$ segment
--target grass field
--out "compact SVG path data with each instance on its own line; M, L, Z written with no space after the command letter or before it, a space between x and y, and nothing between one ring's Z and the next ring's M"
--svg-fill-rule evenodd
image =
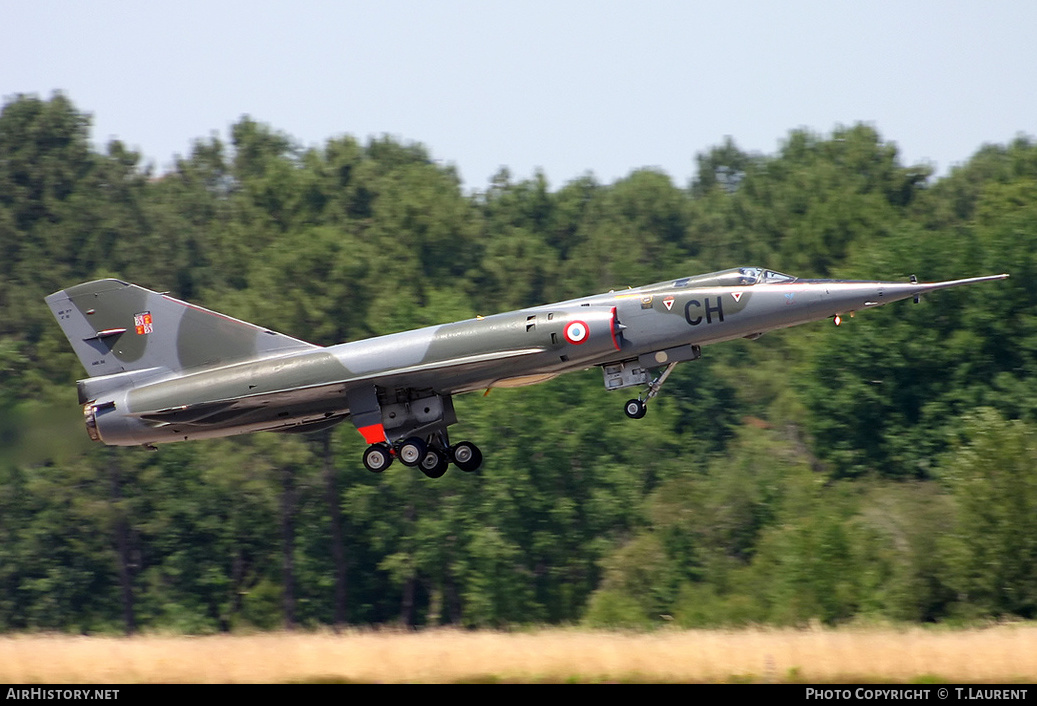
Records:
M983 629L824 629L798 630L782 629L665 631L643 634L565 630L547 630L511 633L444 630L323 633L266 633L249 635L101 637L54 635L0 636L0 683L225 683L360 682L448 683L457 682L874 682L1037 683L1037 625L1004 625Z

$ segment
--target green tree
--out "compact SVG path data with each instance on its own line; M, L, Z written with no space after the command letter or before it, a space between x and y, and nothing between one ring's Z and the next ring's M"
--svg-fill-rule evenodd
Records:
M941 469L941 475L951 488L958 514L952 582L963 604L961 610L993 617L1013 615L1031 619L1037 615L1037 484L1033 471L1037 463L1037 431L1029 423L1005 419L992 410L983 409L966 419L961 431L962 443Z

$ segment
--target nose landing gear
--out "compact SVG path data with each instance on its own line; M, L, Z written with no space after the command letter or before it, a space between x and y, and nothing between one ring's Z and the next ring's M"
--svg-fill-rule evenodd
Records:
M647 402L657 395L661 387L676 366L679 361L669 363L660 375L648 385L647 389L635 399L628 400L625 405L624 411L627 416L633 419L639 419L644 417L647 412Z

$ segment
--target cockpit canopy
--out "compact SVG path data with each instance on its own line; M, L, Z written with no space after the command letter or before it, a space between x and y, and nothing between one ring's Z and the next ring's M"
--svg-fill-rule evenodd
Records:
M680 288L690 286L750 286L758 284L777 283L788 283L798 280L795 277L760 267L739 267L697 276L679 279L673 282L672 286Z
M738 278L737 284L744 285L749 285L771 283L786 283L795 281L798 278L771 270L755 267L741 267L731 273L737 272Z
M739 267L720 271L672 280L638 288L639 292L649 292L660 291L675 288L679 289L690 287L742 287L760 284L779 283L790 283L799 279L773 270L757 267Z

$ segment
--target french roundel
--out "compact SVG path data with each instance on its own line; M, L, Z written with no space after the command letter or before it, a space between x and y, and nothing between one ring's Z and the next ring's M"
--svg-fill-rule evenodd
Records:
M567 324L564 330L564 335L567 341L572 344L581 344L586 340L589 334L589 329L586 323L582 321L576 320Z

